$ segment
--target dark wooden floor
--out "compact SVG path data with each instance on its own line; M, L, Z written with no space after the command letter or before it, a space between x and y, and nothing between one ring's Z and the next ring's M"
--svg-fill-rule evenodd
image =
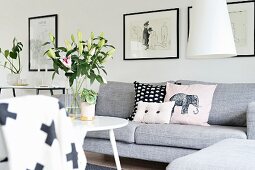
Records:
M125 158L120 158L122 169L127 170L165 170L165 169L168 164L164 163L154 162L141 160ZM114 158L113 156L104 155L95 153L87 152L86 151L86 155L88 162L89 163L90 163L98 165L102 165L108 167L115 167L115 163Z

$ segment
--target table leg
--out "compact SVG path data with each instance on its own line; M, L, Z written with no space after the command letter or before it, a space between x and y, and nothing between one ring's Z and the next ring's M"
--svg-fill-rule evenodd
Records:
M39 91L41 90L37 89L36 90L36 95L39 95Z
M13 97L16 97L15 88L12 88L13 93Z
M1 90L2 90L0 87L0 93L1 95Z
M53 96L54 95L53 90L54 89L50 89L51 96Z
M117 169L117 170L121 170L121 166L118 153L117 148L115 137L113 129L110 129L109 134L112 147L115 161Z

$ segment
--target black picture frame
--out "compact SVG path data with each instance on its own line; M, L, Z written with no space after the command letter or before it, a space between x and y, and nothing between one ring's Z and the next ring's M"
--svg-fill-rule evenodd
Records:
M39 67L40 63L38 60L37 63L38 67L36 68L32 61L36 60L33 55L32 48L34 48L34 46L36 46L38 51L40 51L38 55L41 55L38 57L43 57L39 59L42 60L44 59L47 60L47 57L42 55L46 51L42 51L41 48L43 48L41 45L46 42L49 41L49 33L51 33L54 35L55 39L55 44L57 48L58 46L58 16L57 14L54 14L50 15L46 15L33 17L29 17L28 20L28 42L29 46L28 51L29 56L28 57L29 61L28 62L28 70L33 72L35 71L54 71L52 61L45 61L45 68L41 67ZM30 28L37 24L37 26L40 24L45 27L45 30L44 31L42 27L42 34L39 35L42 37L43 37L43 41L41 40L37 40L36 38L36 42L41 42L39 43L35 43L35 39L32 39L32 35L31 31L34 30L35 32L36 28ZM51 25L48 25L48 28L46 28L47 26L46 24L50 22L50 18L54 22L49 24ZM49 32L48 33L47 29L51 29L54 31ZM47 68L47 70L46 69L46 65L48 65ZM53 27L54 28L49 28L49 27ZM37 51L33 52L36 53L36 52Z
M228 2L227 5L237 4L252 3L253 3L254 10L253 13L254 18L253 23L253 48L254 50L252 54L238 54L235 56L232 57L255 57L255 2L254 0L250 0L248 1L240 1L232 2ZM192 8L192 6L189 6L188 9L188 16L187 14L188 20L188 33L187 40L189 37L190 21L190 11Z
M179 46L179 26L179 8L170 8L172 9L168 9L149 11L139 12L133 13L123 14L123 60L150 60L167 59L179 59L179 55L180 51ZM176 55L174 56L160 56L162 54L156 54L159 56L150 57L136 57L138 58L131 57L133 58L128 57L126 53L129 50L126 48L127 44L126 42L127 38L127 33L126 35L127 27L127 21L128 17L133 16L145 15L153 13L163 13L166 12L176 12L176 21L175 26L172 27L176 29L175 37L176 45L175 43L176 49ZM146 21L148 20L147 18ZM158 51L160 51L159 49Z

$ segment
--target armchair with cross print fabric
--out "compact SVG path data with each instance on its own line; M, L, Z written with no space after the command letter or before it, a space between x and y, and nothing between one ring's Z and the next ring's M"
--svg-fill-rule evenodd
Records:
M75 132L70 119L66 115L65 109L63 107L57 99L51 97L41 96L24 96L26 97L13 98L5 100L0 100L0 169L13 170L21 169L34 170L42 170L46 169L53 170L70 170L75 169L80 170L84 170L86 166L86 160L83 149L76 132Z

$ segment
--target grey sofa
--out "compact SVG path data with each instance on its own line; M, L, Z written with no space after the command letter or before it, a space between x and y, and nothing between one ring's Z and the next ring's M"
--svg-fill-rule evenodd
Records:
M118 151L120 156L125 157L169 163L175 159L195 152L227 138L248 139L255 139L255 103L251 103L255 100L255 84L217 84L213 99L212 108L210 113L209 122L211 126L207 127L190 125L170 124L148 124L129 122L129 126L114 130L117 143ZM134 102L134 90L133 83L110 82L106 85L102 85L99 90L99 94L96 107L96 115L105 116L112 116L116 117L127 118L133 110ZM89 132L84 141L84 150L99 153L113 155L107 132L102 131L100 132ZM203 84L216 84L212 83L182 80L180 80L176 83L187 84L194 84L198 83Z

